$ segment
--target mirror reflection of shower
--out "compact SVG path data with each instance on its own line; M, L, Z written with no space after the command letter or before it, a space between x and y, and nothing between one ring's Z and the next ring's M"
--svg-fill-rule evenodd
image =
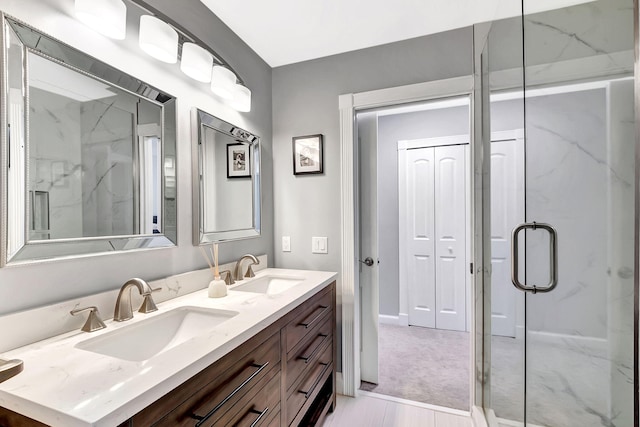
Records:
M161 107L138 97L30 52L27 56L29 71L28 158L29 170L27 187L31 198L29 213L29 240L66 239L70 238L159 234L161 230Z

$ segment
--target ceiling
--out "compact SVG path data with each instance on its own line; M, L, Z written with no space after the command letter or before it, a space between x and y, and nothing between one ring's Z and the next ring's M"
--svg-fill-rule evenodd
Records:
M417 37L498 19L520 15L520 0L267 0L200 0L211 10L271 66L275 67L345 52ZM527 13L533 13L588 2L594 0L526 0Z

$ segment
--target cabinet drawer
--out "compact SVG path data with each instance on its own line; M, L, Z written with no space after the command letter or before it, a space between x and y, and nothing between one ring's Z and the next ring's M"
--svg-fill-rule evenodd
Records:
M307 302L302 305L296 312L292 321L287 324L286 329L286 352L289 353L320 321L327 312L332 312L332 292L329 291L313 297Z
M331 342L327 343L320 356L311 366L306 369L302 380L297 382L287 394L288 395L286 408L287 412L287 425L289 425L296 417L307 401L311 401L321 386L322 380L332 373L333 346Z
M173 392L156 402L138 414L133 419L133 426L187 426L192 427L197 423L194 415L209 420L218 420L228 412L251 389L264 386L271 377L274 371L278 371L279 379L280 353L280 343L279 334L275 334L257 347L253 346L245 347L245 351L234 353L233 357L225 357L208 368L192 380L185 383ZM235 360L238 354L244 354L239 360Z
M267 426L275 412L279 414L279 403L280 377L279 372L267 384L250 397L247 395L236 404L236 407L240 409L234 414L219 420L215 425L222 425L230 427L250 427Z
M286 390L289 390L298 379L305 369L313 365L319 357L327 342L332 342L333 338L332 333L333 322L330 313L327 313L316 327L306 336L304 340L289 353L287 363Z

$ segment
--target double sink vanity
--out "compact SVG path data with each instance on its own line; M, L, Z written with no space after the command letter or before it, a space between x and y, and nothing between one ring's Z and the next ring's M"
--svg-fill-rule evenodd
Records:
M135 312L132 319L124 322L106 321L106 328L91 333L76 331L57 336L8 352L3 356L24 360L25 370L0 385L0 426L175 426L235 425L268 426L315 425L335 403L335 273L277 269L264 269L251 278L230 285L227 297L211 299L204 289L158 304L158 311L145 314Z

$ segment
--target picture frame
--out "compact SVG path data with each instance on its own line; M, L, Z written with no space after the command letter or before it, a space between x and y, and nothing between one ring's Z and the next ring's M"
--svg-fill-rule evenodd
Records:
M323 135L320 134L293 137L292 141L293 159L293 171L294 175L323 174Z
M240 143L235 144L227 144L227 178L231 179L238 178L251 178L251 162L249 145Z

